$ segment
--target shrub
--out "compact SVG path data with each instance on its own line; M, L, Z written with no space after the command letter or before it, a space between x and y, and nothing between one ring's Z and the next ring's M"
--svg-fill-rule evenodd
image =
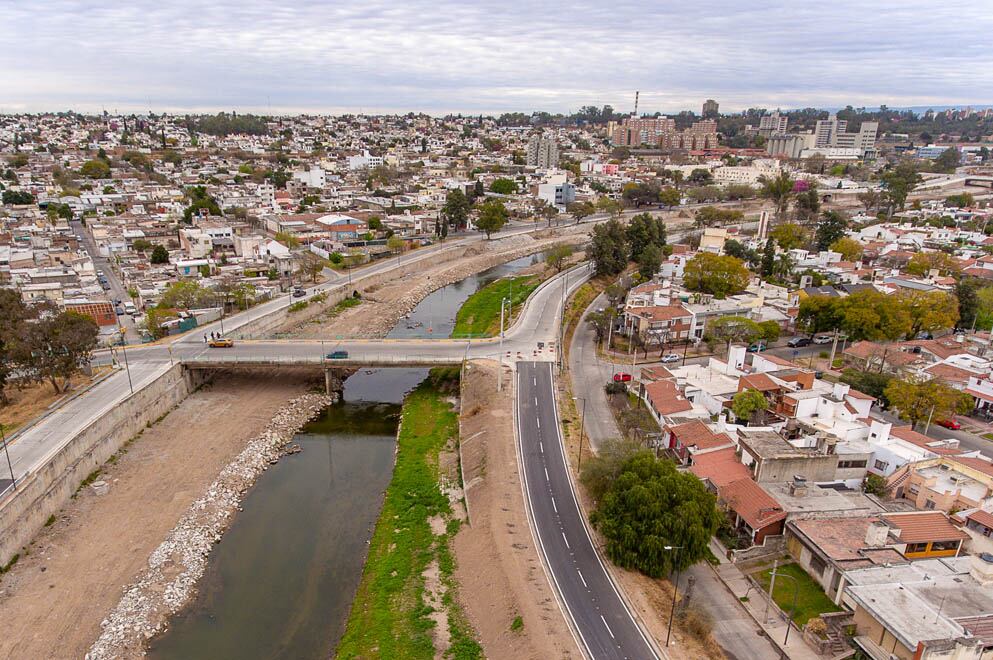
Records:
M514 618L510 627L510 631L516 632L521 631L524 627L523 618L519 615Z
M828 359L829 357L829 352L827 351L820 351L818 355L819 359Z
M694 638L699 641L705 641L711 633L713 625L713 621L710 615L706 612L694 606L689 606L677 614L677 621L684 631Z

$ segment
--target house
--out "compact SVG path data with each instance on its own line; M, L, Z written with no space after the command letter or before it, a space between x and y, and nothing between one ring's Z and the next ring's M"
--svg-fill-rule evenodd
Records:
M909 500L919 509L946 511L993 507L993 464L988 459L977 456L949 456L945 455L908 464L891 475L886 485L895 498Z
M778 502L751 478L742 478L718 487L718 498L731 515L735 529L747 536L754 545L762 544L767 536L781 534L786 514Z
M643 337L655 337L660 343L690 340L693 315L684 305L678 305L626 307L624 313L625 322L630 332L634 332Z
M700 455L722 449L734 448L736 443L725 433L715 434L700 418L679 424L665 424L662 429L662 445L673 451L683 464L691 463Z

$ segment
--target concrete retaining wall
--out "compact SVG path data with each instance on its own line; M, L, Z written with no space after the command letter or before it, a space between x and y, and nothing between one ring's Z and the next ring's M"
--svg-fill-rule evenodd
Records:
M178 363L153 382L139 390L77 434L41 468L19 483L16 491L7 497L0 506L0 565L4 565L35 537L51 515L55 514L67 504L83 480L102 465L128 441L183 400L207 379L208 374L187 371Z

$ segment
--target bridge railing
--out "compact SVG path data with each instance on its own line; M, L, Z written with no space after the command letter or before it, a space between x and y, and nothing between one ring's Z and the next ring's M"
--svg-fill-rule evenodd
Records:
M345 359L327 359L320 356L277 356L265 357L243 356L196 356L180 359L181 364L192 366L201 365L231 365L316 366L331 368L338 366L359 366L393 364L400 366L426 364L460 364L466 356L436 353L432 354L408 354L400 355L384 353L382 354L364 354L351 356Z

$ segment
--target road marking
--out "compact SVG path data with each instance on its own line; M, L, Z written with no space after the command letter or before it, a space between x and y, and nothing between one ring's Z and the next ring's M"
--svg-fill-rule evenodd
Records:
M534 402L535 400L535 405L537 408L538 404L538 398L535 396Z
M540 419L536 418L536 422L537 428L541 429L540 428Z
M553 510L554 510L556 514L558 514L557 507L554 497L552 497L551 500L553 506Z
M588 586L580 570L577 567L577 572L584 586L584 587L588 589Z
M562 532L562 536L565 543L567 547L567 549L571 549L571 547L564 533L565 532Z
M539 442L539 448L541 453L543 453L543 444L540 440Z
M544 468L545 478L546 476L546 481L550 481L548 473L547 468Z
M536 381L536 377L533 377L533 386L535 386L537 385Z
M603 615L601 613L601 619L603 622L606 628L612 639L616 638L615 637L605 619Z

